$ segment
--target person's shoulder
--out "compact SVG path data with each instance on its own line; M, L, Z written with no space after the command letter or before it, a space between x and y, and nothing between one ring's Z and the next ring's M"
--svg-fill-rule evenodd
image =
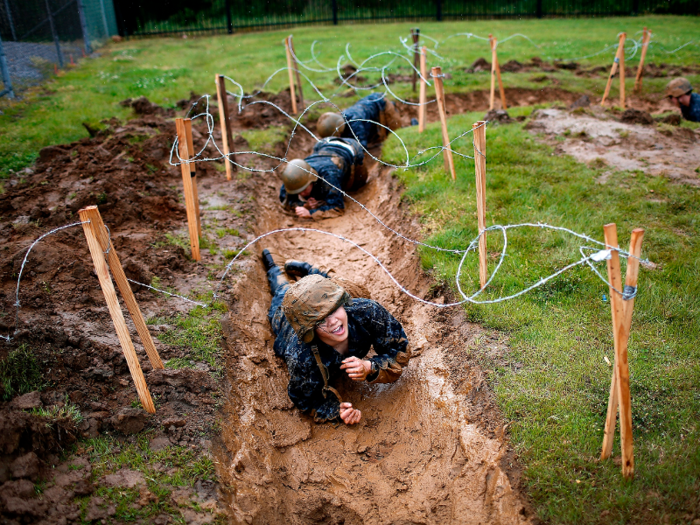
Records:
M361 298L352 298L352 304L345 307L346 311L352 314L362 314L375 312L378 310L386 310L383 306L377 302L371 299Z

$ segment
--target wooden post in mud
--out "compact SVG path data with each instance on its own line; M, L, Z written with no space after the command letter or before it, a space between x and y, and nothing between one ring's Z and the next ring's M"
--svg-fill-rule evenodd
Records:
M487 242L485 230L486 226L485 215L486 204L485 199L486 159L486 121L480 121L473 124L473 135L475 167L478 228L480 236L479 241L479 266L480 288L484 288L488 279L487 262Z
M195 207L195 213L197 220L197 233L201 238L201 221L200 208L198 196L198 190L196 180L196 165L194 161L189 164L192 183L193 200ZM188 118L184 120L189 158L190 160L194 158L195 152L193 141L192 128L192 120Z
M305 106L303 95L301 77L295 52L293 42L293 37L291 34L288 38L289 42L289 47L292 60L294 67L296 79L296 86L298 91L299 97L299 103L303 110Z
M645 59L648 47L652 32L646 29L648 28L644 26L643 33L642 48L640 61L637 72L636 76L634 89L636 93L641 93L643 72Z
M226 179L231 180L232 176L232 169L235 170L236 166L230 161L235 161L235 153L233 155L231 123L228 104L228 97L225 85L225 76L218 74L214 77L217 91L217 98L219 110L223 151L225 157Z
M79 215L83 223L83 227L89 249L100 284L119 340L142 405L150 413L155 413L155 408L134 348L116 293L105 258L104 243L100 242L99 238L109 237L99 216L99 212L96 206L91 206L79 211ZM115 263L112 268L121 267L115 252L112 258ZM157 357L158 368L164 368L156 352L153 357L149 354L149 358ZM110 242L108 256L113 253L114 249ZM123 268L120 273L123 277ZM152 345L149 334L148 339ZM125 283L126 288L130 286ZM123 294L126 301L127 296Z
M450 147L450 143L447 126L444 90L442 78L441 67L438 66L431 69L431 76L433 77L436 96L441 123L444 162L446 171L451 174L453 180L456 180L455 170L453 156Z
M489 110L493 110L495 103L495 83L497 78L502 106L503 111L507 109L507 107L504 89L501 77L500 67L497 56L497 39L493 38L491 34L489 34L489 39L491 47L492 59L491 75L490 98L490 105Z
M294 84L294 80L292 56L291 52L290 47L289 37L284 39L284 43L286 52L288 72L291 99L292 111L293 114L298 114L298 109L297 104Z
M632 233L630 244L630 253L624 290L622 286L618 252L614 248L618 248L616 224L608 224L604 228L606 246L613 249L608 260L608 274L610 285L609 291L611 302L615 355L615 360L606 420L601 459L606 459L611 455L614 436L616 416L619 406L622 459L622 472L624 477L629 478L634 477L634 462L630 387L629 382L628 343L638 277L639 261L644 230L636 228Z
M619 68L621 70L620 79L621 83L620 88L620 105L624 108L625 97L624 74L624 45L626 37L626 33L620 33L618 48L616 54L601 102L601 106L604 105L611 89L612 81Z
M414 93L416 91L417 71L419 64L419 46L420 28L415 28L411 30L411 34L413 42L414 56L414 66L412 80L412 87Z
M201 260L199 245L199 219L196 213L197 206L195 204L195 191L193 187L196 183L196 179L192 178L189 165L187 161L191 156L189 152L186 127L184 119L176 118L176 127L178 142L178 150L181 161L180 162L187 215L191 249L193 259L197 261Z
M427 87L427 81L426 48L424 45L420 52L420 73L422 78L421 80L419 92L419 105L418 109L419 131L422 133L425 129L427 117L426 93Z

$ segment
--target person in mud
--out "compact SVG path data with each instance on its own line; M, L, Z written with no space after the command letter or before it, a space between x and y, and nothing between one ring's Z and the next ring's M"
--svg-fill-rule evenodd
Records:
M692 93L693 89L689 81L682 77L670 81L666 88L666 95L681 111L683 118L690 121L696 122L700 122L700 96L696 93Z
M295 212L298 217L318 220L342 215L344 211L343 191L355 191L367 182L367 172L363 163L364 155L359 143L354 139L333 137L329 137L316 143L310 156L303 159L294 159L289 161L279 176L283 183L280 192L280 201L285 209Z
M284 270L278 265L279 256L264 248L262 258L273 297L268 316L275 337L274 352L286 361L289 373L288 395L297 408L312 415L318 423L340 419L347 425L359 423L363 414L350 403L343 402L338 391L332 385L344 372L354 381L366 381L370 383L387 383L397 381L409 359L408 339L400 323L383 307L373 300L359 297L367 294L363 287L338 277L329 278L327 273L303 261L285 261ZM301 277L292 285L286 275ZM371 346L377 355L366 359Z
M385 140L387 132L386 128L376 125L380 123L393 131L401 127L400 118L392 101L387 101L384 93L374 93L356 102L353 106L340 113L331 112L321 115L317 122L317 133L322 137L336 136L357 139L366 150L368 143L378 140Z

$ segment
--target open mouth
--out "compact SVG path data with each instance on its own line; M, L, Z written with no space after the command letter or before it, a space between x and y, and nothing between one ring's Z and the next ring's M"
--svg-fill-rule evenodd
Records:
M331 331L331 334L336 335L342 335L344 332L344 328L342 322L339 326Z

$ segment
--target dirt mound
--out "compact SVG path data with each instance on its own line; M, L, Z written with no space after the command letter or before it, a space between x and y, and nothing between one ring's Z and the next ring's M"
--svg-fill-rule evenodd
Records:
M653 118L648 112L630 108L624 111L620 117L620 121L626 123L630 124L653 125L655 124L655 120Z
M589 107L591 105L591 101L588 95L583 95L578 99L572 104L571 103L570 109L585 108Z
M471 72L490 71L491 69L491 63L482 57L476 59L470 67Z
M520 72L524 70L525 66L521 63L516 60L510 60L501 66L501 72Z
M622 113L630 115L630 119L645 124L622 122L614 112L606 111L599 107L593 107L585 114L568 113L557 109L546 109L534 111L526 128L534 132L545 134L546 140L560 153L568 154L583 162L609 166L620 170L641 171L653 175L665 176L674 181L700 187L700 179L695 169L700 163L700 149L697 145L700 140L700 134L687 128L670 128L658 130L648 125L649 118L654 123L653 118L647 113L635 110L628 110Z
M514 122L514 120L510 116L505 110L495 110L495 109L486 113L486 114L483 118L484 121L488 121L490 125L507 124Z

